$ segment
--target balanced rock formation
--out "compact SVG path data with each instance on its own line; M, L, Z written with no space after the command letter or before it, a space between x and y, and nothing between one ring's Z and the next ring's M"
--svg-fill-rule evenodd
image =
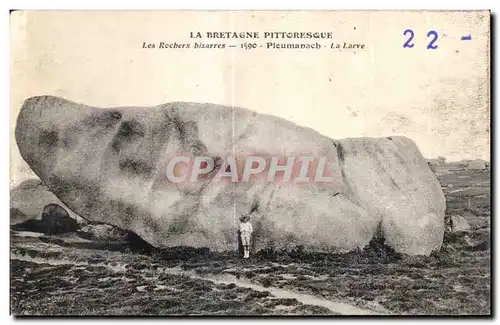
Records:
M19 115L16 127L16 140L23 158L54 194L71 209L85 219L103 222L133 231L156 247L184 246L205 247L220 251L237 249L238 218L249 213L254 230L255 250L271 245L278 248L300 245L307 249L347 251L368 245L377 229L381 229L387 244L399 252L413 255L428 254L440 248L443 240L445 201L440 185L414 143L405 137L331 139L315 131L273 116L259 114L246 109L207 104L177 102L151 107L98 108L75 103L58 97L40 96L26 100ZM326 167L334 181L326 185L311 182L306 184L254 181L216 181L208 176L187 184L174 183L166 177L166 167L173 157L181 155L220 157L235 156L300 156L305 154L314 157L327 157ZM214 171L224 170L224 165L216 164Z

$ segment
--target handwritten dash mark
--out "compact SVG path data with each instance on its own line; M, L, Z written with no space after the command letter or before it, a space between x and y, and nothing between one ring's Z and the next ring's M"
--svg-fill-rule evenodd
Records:
M468 36L463 36L462 35L461 40L472 40L472 36L470 35L466 35Z

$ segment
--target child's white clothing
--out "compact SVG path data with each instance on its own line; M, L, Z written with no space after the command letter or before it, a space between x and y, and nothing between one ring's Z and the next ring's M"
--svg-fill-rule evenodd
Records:
M243 222L241 223L240 224L240 232L243 246L250 246L251 237L253 230L253 228L250 222Z
M253 231L253 228L250 222L243 222L241 223L240 224L240 231L242 235L245 234L251 235Z

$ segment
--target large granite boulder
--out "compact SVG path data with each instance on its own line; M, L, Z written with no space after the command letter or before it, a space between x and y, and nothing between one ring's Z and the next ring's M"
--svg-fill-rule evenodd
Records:
M56 196L75 212L86 219L103 222L133 231L153 245L159 247L185 246L206 247L219 251L237 249L238 217L249 212L254 230L255 248L303 246L307 249L346 251L367 245L379 227L389 245L399 252L413 255L428 254L440 248L443 239L445 199L437 179L413 142L405 137L331 139L312 130L273 116L260 114L246 109L207 104L176 102L147 108L129 107L104 109L75 103L58 97L40 96L26 100L19 115L16 128L16 140L23 158ZM180 154L203 155L219 158L229 156L297 156L305 154L315 157L327 156L327 168L335 181L330 184L285 184L278 182L215 182L209 176L188 185L173 183L165 176L165 167L172 158Z

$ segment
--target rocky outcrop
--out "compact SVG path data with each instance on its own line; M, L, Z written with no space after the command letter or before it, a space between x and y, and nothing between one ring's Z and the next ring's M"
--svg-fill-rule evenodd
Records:
M28 179L11 190L10 194L11 216L10 221L11 225L24 222L30 219L34 219L41 220L43 208L47 205L53 203L64 207L71 217L79 222L83 222L84 220L73 212L65 207L63 203L52 193L49 190L40 179ZM19 211L14 213L11 211Z
M30 219L24 222L12 226L12 230L18 230L38 232L49 234L58 234L74 232L79 228L76 220L70 217L68 212L62 207L56 204L49 204L44 207L41 216L42 216L41 220L34 219Z
M85 224L80 224L80 226L76 233L80 237L92 241L92 242L114 246L120 246L125 247L135 252L147 253L151 253L155 251L154 247L145 241L132 231L121 229L115 226L107 224L92 222Z

